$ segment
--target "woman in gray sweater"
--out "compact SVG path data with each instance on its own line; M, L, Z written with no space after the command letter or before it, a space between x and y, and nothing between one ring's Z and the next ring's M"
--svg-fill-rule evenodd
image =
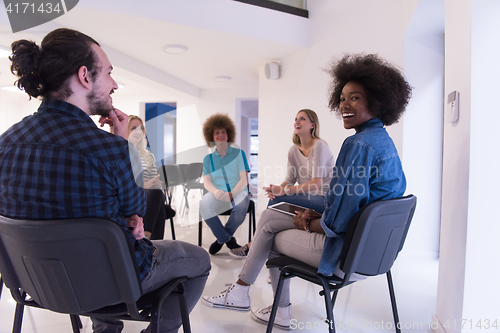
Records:
M288 150L287 173L284 182L279 185L275 185L271 184L264 188L266 196L269 198L268 206L281 202L285 202L311 209L322 214L325 208L324 201L332 176L333 167L335 163L333 156L326 142L319 138L319 132L320 128L318 116L315 112L309 109L302 109L297 113L294 123L293 141L294 145ZM236 258L246 258L251 245L251 242L241 247L230 250L230 255Z

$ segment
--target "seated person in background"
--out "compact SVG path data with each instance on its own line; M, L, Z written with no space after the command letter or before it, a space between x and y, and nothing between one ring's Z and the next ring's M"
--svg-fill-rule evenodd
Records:
M224 243L230 249L240 248L233 236L238 227L244 222L250 200L247 189L249 168L246 156L243 150L231 146L235 139L236 132L234 124L228 116L223 114L214 114L207 119L203 126L203 132L208 147L215 147L214 152L205 156L203 163L204 187L208 192L203 197L200 203L200 211L203 218L212 231L217 240L209 247L209 253L213 255L220 251ZM224 226L217 215L231 209L231 215Z
M152 240L164 239L165 221L166 217L164 204L166 199L162 189L163 184L159 178L160 176L157 170L156 161L154 156L150 151L146 149L147 143L145 127L141 118L130 114L128 126L128 139L134 146L138 152L141 160L144 178L144 187L146 195L146 212L143 218L144 224L145 236Z
M266 195L269 199L268 206L281 202L286 202L304 207L309 208L319 213L323 213L325 206L324 198L331 180L334 163L334 158L326 142L320 139L319 135L320 127L318 116L314 111L308 109L304 109L299 111L295 117L293 139L294 145L288 150L287 173L284 182L280 185L275 185L271 184L264 188ZM251 244L251 242L239 248L230 250L230 255L237 258L246 258Z
M237 282L217 296L203 296L202 304L216 308L243 311L250 311L249 286L253 284L267 259L282 255L292 257L318 268L318 272L326 276L338 275L344 277L338 266L338 262L346 231L350 220L361 207L375 200L384 200L402 196L406 188L406 180L395 145L384 127L396 123L404 111L411 94L411 88L399 70L375 55L346 55L337 63L333 65L330 72L333 78L329 103L330 109L342 117L345 129L353 129L357 132L345 140L339 153L329 190L326 196L326 208L323 214L313 213L309 210L293 217L268 209L263 212L250 252ZM290 329L292 319L289 287L290 279L285 281L274 325L284 329ZM254 320L267 325L272 306L264 308L253 308L251 315ZM279 277L279 270L273 267L270 272L272 286L275 292ZM355 278L360 278L359 273Z
M120 226L128 237L134 251L143 293L152 292L176 277L188 276L184 290L189 311L194 308L204 288L210 269L210 258L204 249L191 244L171 240L151 241L145 238L142 219L146 206L141 164L135 148L129 150L128 135L128 116L113 107L111 95L118 87L110 74L113 68L105 53L94 39L77 31L61 28L46 34L39 47L34 41L22 40L12 42L11 71L19 78L15 83L31 97L41 97L42 101L37 112L14 125L0 136L0 215L16 219L48 220L53 219L99 218L111 220ZM168 297L160 315L160 332L177 332L182 322L177 296ZM118 320L93 318L93 332L122 332L123 323ZM100 115L100 126L111 125L111 133L98 129L90 115Z

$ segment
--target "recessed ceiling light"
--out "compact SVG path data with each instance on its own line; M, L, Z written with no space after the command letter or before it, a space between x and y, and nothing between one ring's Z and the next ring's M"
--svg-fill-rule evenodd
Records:
M229 76L218 76L213 79L217 82L227 82L231 80L233 78Z
M125 88L125 85L121 83L118 83L117 81L118 88L121 89Z
M11 55L11 53L12 53L10 49L6 47L0 45L0 58L5 58Z
M164 47L164 52L165 52L169 54L181 54L187 51L187 47L183 45L177 44L169 44Z

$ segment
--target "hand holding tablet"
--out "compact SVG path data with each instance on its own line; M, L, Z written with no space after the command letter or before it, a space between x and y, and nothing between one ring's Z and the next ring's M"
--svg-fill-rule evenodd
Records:
M303 212L308 209L308 208L283 202L269 206L268 208L277 211L293 216L296 215L296 212Z

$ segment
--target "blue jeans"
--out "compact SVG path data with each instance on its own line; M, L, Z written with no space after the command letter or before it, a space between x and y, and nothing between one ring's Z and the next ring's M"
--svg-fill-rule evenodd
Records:
M198 301L204 289L211 267L209 255L204 249L195 245L180 241L164 240L157 241L152 241L156 249L151 269L144 279L141 284L143 294L156 290L172 279L182 276L188 276L185 285L185 298L189 314ZM161 333L176 333L182 324L178 298L174 296L168 296L161 309L160 330ZM93 327L94 333L118 333L122 331L124 323L119 320L91 318L93 323ZM149 327L144 331L149 333Z
M295 194L288 196L276 196L274 200L269 200L267 207L274 204L284 202L312 209L319 213L323 213L325 209L325 197L321 195L305 194Z
M247 191L240 191L233 200L235 205L233 208L231 202L220 201L216 199L214 194L209 192L210 193L205 194L200 202L200 210L202 217L209 227L216 238L219 244L223 244L231 240L232 236L240 225L244 222L250 200ZM226 225L223 226L218 216L218 215L230 209L231 209L231 213Z

